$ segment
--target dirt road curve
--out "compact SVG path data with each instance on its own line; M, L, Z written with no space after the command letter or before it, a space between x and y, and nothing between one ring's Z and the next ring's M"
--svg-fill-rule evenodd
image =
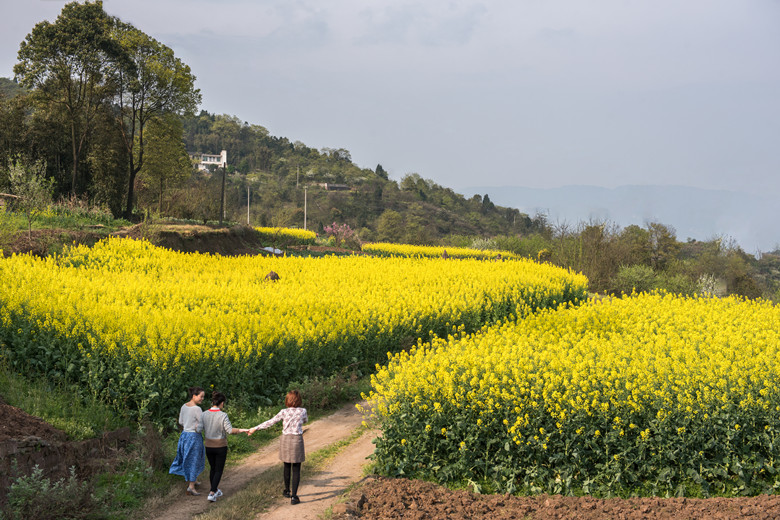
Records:
M355 473L359 476L366 456L374 450L370 435L364 435L343 457L339 456L332 464L332 468L326 468L326 472L318 478L319 483L311 482L307 479L304 465L299 493L301 503L292 507L288 501L281 498L271 511L259 517L271 519L292 518L316 518L315 509L321 512L328 508L352 481L346 474L351 475ZM304 436L307 453L311 453L348 437L362 423L362 416L352 403L329 416L311 423L305 430ZM220 487L227 497L246 487L252 478L281 464L278 458L279 438L256 453L248 457L239 465L226 468ZM207 491L198 497L185 496L185 483L181 484L181 498L146 518L166 520L191 520L194 516L206 511L211 504L206 499ZM347 460L352 460L354 467L350 467ZM208 489L204 482L200 490ZM307 512L313 516L301 516ZM358 451L357 445L364 447ZM342 467L337 472L336 467ZM361 453L364 448L367 452Z

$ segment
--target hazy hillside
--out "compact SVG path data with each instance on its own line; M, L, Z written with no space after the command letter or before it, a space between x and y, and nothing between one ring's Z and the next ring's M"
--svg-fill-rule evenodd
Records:
M566 222L572 224L582 221L612 221L623 227L633 224L642 226L651 221L660 222L674 227L681 242L688 239L707 240L720 236L731 237L747 252L774 251L780 242L780 230L776 222L777 213L776 202L767 197L737 192L678 186L647 186L620 186L614 189L592 186L567 186L551 189L543 189L512 186L465 188L464 193L487 193L496 204L514 207L531 215L542 213L547 215L551 224Z

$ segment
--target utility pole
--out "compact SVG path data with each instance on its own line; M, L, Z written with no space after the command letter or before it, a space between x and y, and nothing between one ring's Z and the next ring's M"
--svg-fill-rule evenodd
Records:
M251 225L250 224L250 190L249 183L247 183L247 226Z
M225 194L226 170L226 163L223 163L222 174L221 194L220 201L219 221L219 225L222 226L224 218Z
M307 230L307 190L308 186L304 186L304 230Z

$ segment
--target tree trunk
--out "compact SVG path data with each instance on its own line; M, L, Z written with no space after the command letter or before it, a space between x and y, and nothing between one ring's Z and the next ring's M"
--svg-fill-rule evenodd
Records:
M76 195L77 172L78 164L78 154L76 142L76 138L75 123L71 122L72 147L73 161L72 174L71 195L72 197Z
M125 214L125 218L130 219L132 215L134 203L134 184L137 172L131 169L129 173L129 180L127 196Z

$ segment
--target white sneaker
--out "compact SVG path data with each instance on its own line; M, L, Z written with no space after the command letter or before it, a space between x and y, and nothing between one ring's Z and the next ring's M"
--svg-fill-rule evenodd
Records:
M212 502L216 502L217 500L218 495L216 494L212 494L208 495L207 499Z
M219 497L223 496L223 491L222 493L221 489L218 489L216 493L215 492L215 497Z

